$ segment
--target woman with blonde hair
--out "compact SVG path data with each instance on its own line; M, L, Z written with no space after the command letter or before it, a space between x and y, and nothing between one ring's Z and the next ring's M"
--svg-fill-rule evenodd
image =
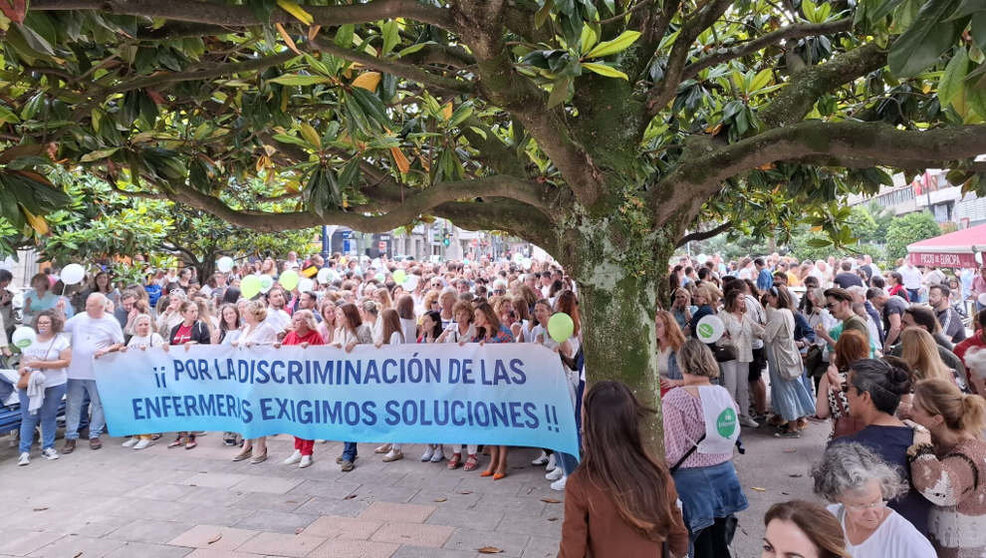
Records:
M901 357L912 369L915 381L927 379L944 379L954 382L954 372L946 366L939 355L937 345L932 335L920 327L909 327L904 329L901 335L902 352Z
M314 345L324 345L324 340L318 332L314 314L309 310L297 310L292 317L292 329L287 334L280 345L275 343L275 348L281 345L290 346L298 345L304 348ZM299 464L299 468L305 468L311 466L313 462L314 439L305 439L294 436L294 452L282 463L286 465Z
M273 345L277 340L278 331L267 320L267 308L261 300L255 300L246 304L242 316L244 324L239 337L231 344L237 347L250 347L256 345ZM250 464L258 464L267 460L267 454L266 437L257 437L259 438L246 440L241 451L232 460L236 462L250 459Z
M710 349L698 339L689 339L678 351L677 358L684 380L683 386L673 389L662 399L665 456L675 482L694 552L689 554L695 558L731 556L730 544L737 520L735 514L747 508L748 504L732 462L734 444L740 433L736 405L727 389L712 383L719 375L719 367ZM714 421L705 417L717 417Z
M907 450L913 485L918 492L933 504L929 514L929 535L940 558L976 558L986 555L986 475L986 443L983 439L983 431L986 426L986 400L976 395L963 394L950 380L932 379L917 382L911 415L912 419L930 431L932 444L916 443Z

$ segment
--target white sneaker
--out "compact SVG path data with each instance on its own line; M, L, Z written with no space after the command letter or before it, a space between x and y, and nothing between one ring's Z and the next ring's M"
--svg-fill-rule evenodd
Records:
M294 452L287 458L283 462L284 465L291 465L299 463L302 459L302 455L300 450L294 450Z
M139 439L136 437L131 437L121 444L123 446L121 447L129 448L133 447L138 443Z
M21 452L18 461L18 466L25 466L29 464L30 462L29 453L25 452Z
M564 472L559 466L545 475L545 479L552 481L556 481L560 479L564 476Z
M51 447L53 448L48 448L42 451L43 457L48 460L57 460L60 456L55 448Z
M428 445L425 451L422 455L420 460L423 462L431 461L433 456L435 452L434 448L430 445Z
M303 455L305 456L301 456L300 461L299 468L306 468L312 465L313 461L312 456L308 455Z
M759 428L759 423L754 420L750 417L742 414L739 418L739 423L743 426L754 428Z
M567 475L563 475L561 478L556 481L551 483L550 488L554 490L560 491L564 491L567 481Z
M430 462L435 463L439 463L445 459L443 449L441 445L439 445L431 457Z
M133 450L140 450L145 449L151 445L152 441L149 439L140 439L137 444L134 445Z
M554 453L551 453L548 458L546 466L546 470L549 471L553 470L557 467L555 455Z
M548 454L544 450L540 450L540 455L530 463L534 466L543 466L547 464L549 460Z

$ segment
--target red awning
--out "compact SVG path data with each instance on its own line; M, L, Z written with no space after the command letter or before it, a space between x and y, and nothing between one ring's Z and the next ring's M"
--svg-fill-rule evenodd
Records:
M986 252L986 225L980 225L918 242L908 245L909 260L915 265L956 268L974 268L980 265L976 258L977 253Z

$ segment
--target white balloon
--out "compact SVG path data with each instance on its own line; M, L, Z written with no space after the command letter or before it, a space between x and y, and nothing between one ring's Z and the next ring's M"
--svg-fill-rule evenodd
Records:
M316 277L319 283L323 284L327 284L331 282L331 278L332 270L328 268L321 268L318 273Z
M532 260L529 258L525 258L520 262L523 269L526 270L530 270L533 264Z
M717 315L707 315L699 320L696 329L696 335L698 339L704 343L713 343L719 340L723 335L725 328L723 321Z
M701 265L704 265L709 258L706 254L702 253L703 254L699 254L696 258L697 262Z
M24 349L29 347L36 341L36 333L31 327L23 326L19 326L13 333L11 337L12 344L20 349Z
M409 292L415 290L418 285L420 281L420 277L416 275L407 275L405 280L403 284L404 289Z
M85 270L81 265L73 263L65 266L61 271L60 278L65 285L73 285L81 282L84 278L85 274Z
M231 257L223 256L216 261L216 266L219 271L223 273L227 273L231 271L234 265L234 261Z
M315 281L309 278L304 278L299 280L297 288L299 292L310 292L314 290L315 286Z

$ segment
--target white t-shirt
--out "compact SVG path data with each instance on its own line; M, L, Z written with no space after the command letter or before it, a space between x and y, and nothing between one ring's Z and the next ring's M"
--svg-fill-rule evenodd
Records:
M414 319L399 318L404 336L404 343L415 343L417 339L417 325Z
M905 265L900 267L897 271L901 274L904 288L911 290L916 290L921 287L922 279L922 274L917 268L911 265Z
M144 348L159 347L165 344L164 339L156 332L152 332L147 336L143 337L135 336L131 337L127 344L127 348L138 348L136 349Z
M270 345L276 342L278 331L266 320L253 327L245 325L236 342L241 346L248 343L256 345Z
M268 308L267 315L264 322L269 324L274 328L277 333L285 330L292 324L292 318L286 311L279 309Z
M118 321L109 314L97 319L92 318L86 313L81 313L66 321L64 330L71 335L72 360L68 370L68 379L94 380L93 363L94 353L98 350L110 347L114 344L122 344L124 340L122 329Z
M890 514L870 537L858 545L853 545L847 539L846 544L847 550L853 558L928 558L936 555L934 549L928 540L908 521L895 511L889 510ZM840 522L845 533L845 510L841 504L834 504L826 507Z
M25 362L32 360L49 361L55 361L60 360L60 352L70 347L69 341L65 336L57 335L52 339L47 341L36 341L29 347L22 349L22 361ZM66 383L67 379L67 368L45 368L41 370L45 377L45 388L55 387Z

